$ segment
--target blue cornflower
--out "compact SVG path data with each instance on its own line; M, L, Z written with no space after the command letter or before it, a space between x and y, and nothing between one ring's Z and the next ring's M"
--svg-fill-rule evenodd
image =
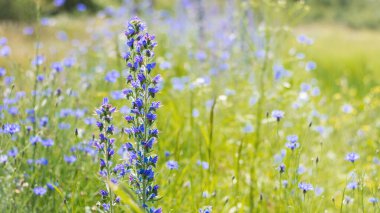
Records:
M8 159L8 156L6 155L0 155L0 164L6 163Z
M168 168L168 169L173 170L177 170L178 168L178 162L171 160L167 162L166 165Z
M70 129L71 126L70 123L66 123L62 122L58 124L58 128L62 130L69 129Z
M115 83L120 76L120 73L118 71L114 70L113 70L109 72L108 72L105 77L105 81L112 83Z
M3 46L7 44L8 40L6 37L1 37L0 40L0 46Z
M299 147L299 143L294 143L288 142L288 144L287 142L285 146L293 151L294 150Z
M51 139L42 139L41 142L42 145L46 147L50 147L54 145L54 141Z
M162 213L162 209L160 208L156 209L152 207L152 208L149 209L149 213Z
M38 136L31 136L30 138L30 142L33 146L34 145L38 142L41 142L43 140Z
M48 124L49 118L46 116L45 116L41 118L40 121L40 127L43 128L41 127L46 127Z
M0 50L0 56L6 57L10 55L11 51L11 48L8 46L3 46Z
M72 155L70 156L66 156L65 154L64 159L64 161L69 164L75 163L74 162L78 159L74 156Z
M13 135L20 131L20 126L17 124L5 124L3 128L5 134L6 133L12 135Z
M368 201L374 205L377 203L378 203L379 200L377 198L373 197L369 198Z
M18 153L18 149L15 147L12 148L12 149L8 151L8 156L11 157L16 157L16 156Z
M6 71L5 68L0 67L0 77L2 77L6 75Z
M281 164L278 168L278 169L280 173L284 173L285 172L285 168L286 168L284 164Z
M277 110L273 110L271 114L273 118L275 118L278 122L283 118L285 113L283 111Z
M305 66L305 70L307 71L311 71L316 69L317 67L316 63L313 61L308 61Z
M54 0L54 4L56 7L60 7L64 5L66 0Z
M40 165L47 165L48 164L48 160L45 158L42 158L35 160L35 164Z
M346 160L352 162L353 163L357 160L359 159L359 155L353 152L349 153L346 155Z
M206 207L199 209L199 213L211 213L212 211L212 206L206 206Z
M304 194L308 191L310 191L314 190L313 186L311 185L313 184L301 182L298 184L298 188L302 190Z
M201 165L203 169L207 170L209 167L209 166L208 162L204 161L202 161L198 160L197 163L197 165Z
M47 183L46 185L48 189L54 191L56 186L56 185L51 183Z
M298 136L296 135L291 135L287 136L287 141L291 143L295 143L298 142Z
M358 183L356 182L351 182L347 184L347 188L353 190L354 190L358 187Z
M82 12L86 11L87 7L85 4L81 3L79 3L78 5L77 3L76 9L77 7L77 11Z
M69 57L67 59L66 57L63 61L64 66L68 68L71 68L75 63L75 58Z
M8 112L9 114L14 116L18 114L18 112L19 112L17 107L13 106L14 107L10 107L8 110Z
M84 118L84 123L87 125L92 125L96 124L96 119L92 117L86 117L88 118Z
M42 196L47 192L46 188L42 187L35 187L33 190L34 194L38 196Z
M32 62L32 65L37 66L39 66L43 64L45 60L44 56L39 55L37 56L36 57Z
M63 67L62 63L58 62L53 62L51 66L52 69L58 73L63 71L64 68Z
M34 32L34 28L29 26L27 28L26 26L23 30L23 34L28 35L32 35Z

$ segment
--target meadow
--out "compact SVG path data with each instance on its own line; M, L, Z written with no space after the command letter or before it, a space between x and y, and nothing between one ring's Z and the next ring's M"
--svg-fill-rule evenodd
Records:
M200 7L196 1L175 1L152 8L141 3L137 11L131 0L105 7L92 15L79 5L75 14L41 15L36 7L37 21L29 23L4 21L0 23L0 196L0 209L4 212L201 212L380 212L379 200L380 196L380 143L379 139L380 81L379 75L380 32L372 29L357 29L331 22L306 23L302 21L313 7L302 1L264 1L204 1ZM145 31L156 36L146 36Z

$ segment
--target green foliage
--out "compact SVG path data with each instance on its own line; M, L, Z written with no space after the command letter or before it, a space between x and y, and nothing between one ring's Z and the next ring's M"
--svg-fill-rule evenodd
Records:
M0 3L0 20L10 20L33 22L36 18L36 14L35 5L34 1L30 0L1 0Z

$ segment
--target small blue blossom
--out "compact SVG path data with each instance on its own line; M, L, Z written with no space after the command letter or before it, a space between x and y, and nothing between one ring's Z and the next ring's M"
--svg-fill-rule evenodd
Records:
M348 153L346 156L346 160L352 162L353 163L357 160L358 160L360 156L354 152L350 152L352 153Z
M211 213L212 211L212 206L208 206L204 207L200 209L199 208L199 213Z
M36 66L40 66L44 63L45 59L43 56L39 55L32 61L32 65Z
M317 67L316 63L313 61L308 61L305 66L305 70L307 71L311 71L316 69Z
M64 159L64 161L69 164L75 163L74 162L78 159L74 156L72 155L70 156L66 156L65 154Z
M0 67L0 77L2 77L6 75L6 71L5 68Z
M8 159L8 156L6 155L0 155L0 164L6 163Z
M178 168L178 163L175 161L171 160L167 162L166 165L168 168L168 169L173 170L177 170Z
M271 114L273 118L275 118L278 122L283 118L285 113L283 111L277 110L273 110Z
M8 156L11 157L16 157L18 153L18 149L15 147L12 148L12 149L8 151Z
M376 198L374 197L372 197L367 200L374 205L377 204L379 200Z
M42 196L47 192L46 188L42 187L35 187L33 190L34 194L38 196Z
M12 135L13 135L19 132L20 130L20 126L17 124L5 124L3 127L4 134L5 133Z
M113 70L109 72L108 72L105 77L105 81L112 83L115 83L120 76L120 73L118 71L114 70Z
M351 182L347 184L347 188L353 190L354 190L358 187L358 183L356 182Z
M30 138L30 142L33 146L34 145L37 143L42 141L42 139L38 136L31 136Z
M41 142L42 145L46 147L50 147L54 145L54 141L51 139L42 139Z
M309 183L300 182L298 185L298 188L302 190L304 194L305 193L308 191L310 191L314 190L313 186Z
M54 0L54 4L56 7L60 7L64 5L66 0Z
M86 11L87 10L87 6L85 4L81 3L79 3L78 5L77 3L76 9L77 7L77 11L82 12Z

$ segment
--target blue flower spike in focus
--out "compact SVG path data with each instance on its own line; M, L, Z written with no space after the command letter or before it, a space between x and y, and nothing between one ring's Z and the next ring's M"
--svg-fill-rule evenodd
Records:
M124 92L131 105L131 111L125 118L130 128L125 128L125 132L133 142L129 142L125 145L128 151L129 158L127 164L130 172L129 181L132 188L136 193L141 206L146 212L153 213L158 213L162 212L161 208L155 209L152 205L157 199L159 186L154 184L155 172L155 168L158 160L158 156L152 153L154 146L157 142L158 132L154 125L157 118L156 111L160 106L160 102L153 101L159 91L158 83L161 81L160 75L152 76L152 71L157 64L153 61L154 53L153 51L157 44L154 40L155 36L148 34L144 24L139 18L135 17L129 23L124 35L128 38L126 43L128 50L124 56L128 69L127 83L128 87Z
M113 206L117 203L118 199L112 192L109 183L114 181L115 172L111 170L112 162L112 158L115 152L114 147L115 139L111 138L114 131L114 127L112 123L112 115L117 109L110 104L109 103L108 98L104 98L101 107L98 109L96 109L96 113L98 116L98 120L96 124L100 132L98 140L95 144L98 151L101 156L100 161L100 170L99 174L104 180L107 189L102 189L98 192L101 198L101 207L104 211L109 212L113 212Z

